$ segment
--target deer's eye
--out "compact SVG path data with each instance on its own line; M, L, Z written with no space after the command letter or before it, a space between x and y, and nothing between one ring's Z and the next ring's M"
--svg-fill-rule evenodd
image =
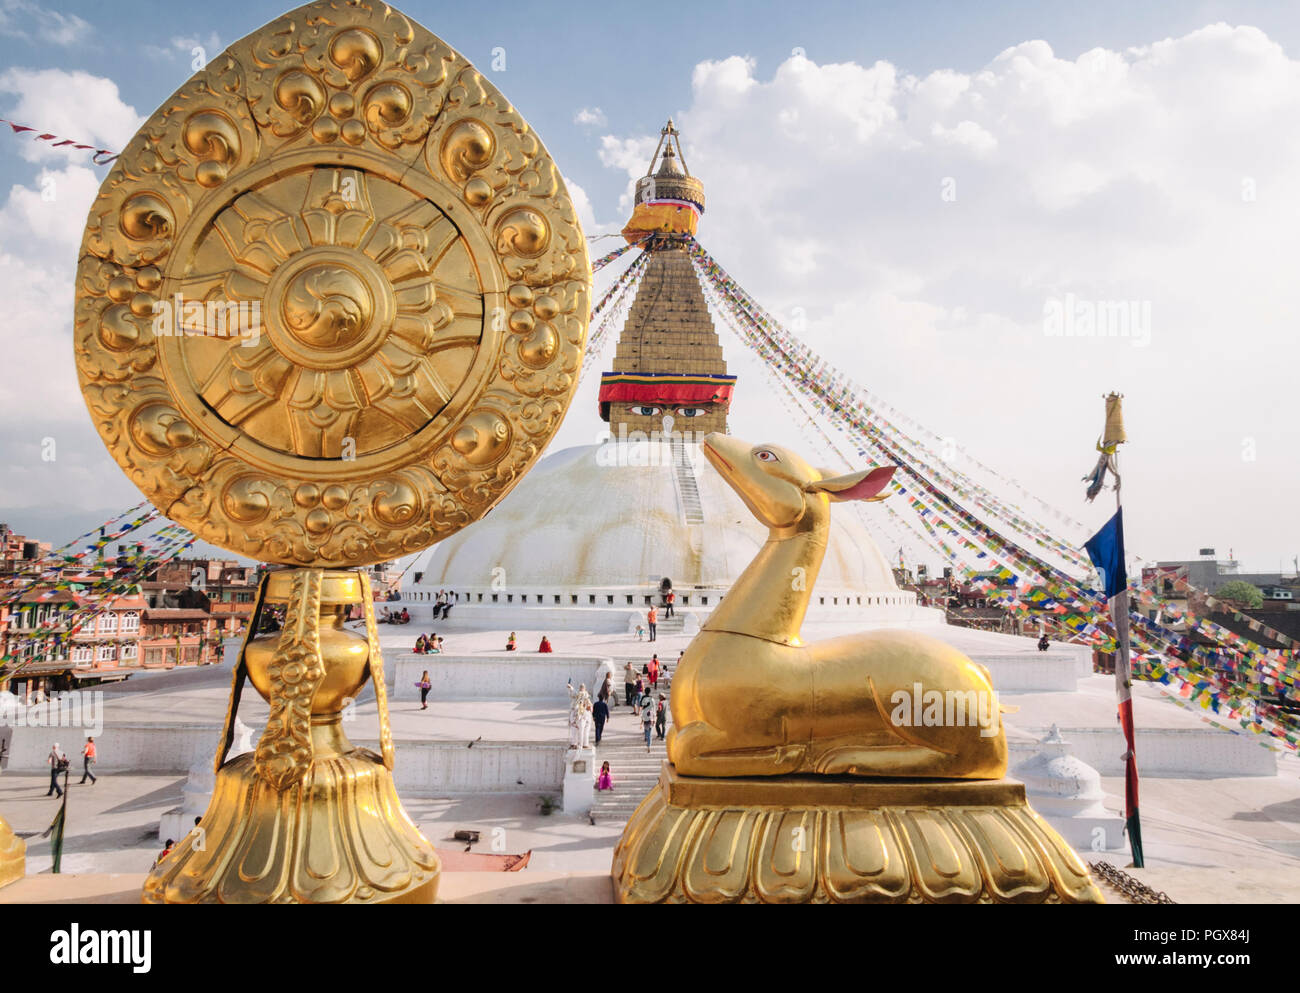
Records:
M779 458L772 452L768 450L760 450L755 453L755 457L761 461L768 462L780 462Z

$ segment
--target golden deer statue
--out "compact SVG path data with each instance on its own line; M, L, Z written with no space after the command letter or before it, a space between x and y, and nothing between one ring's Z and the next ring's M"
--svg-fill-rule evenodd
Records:
M841 476L818 470L787 449L773 445L755 445L715 433L704 438L702 452L769 531L769 539L692 641L674 675L671 704L674 726L667 740L667 754L679 775L729 777L807 774L982 780L1003 778L1007 764L1006 740L988 671L945 643L911 631L874 631L803 645L798 636L827 546L832 500L881 500L893 466Z

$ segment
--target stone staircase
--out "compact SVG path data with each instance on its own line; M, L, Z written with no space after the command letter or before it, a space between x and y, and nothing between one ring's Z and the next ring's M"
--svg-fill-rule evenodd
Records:
M698 486L694 471L686 454L684 443L680 435L674 435L671 442L671 449L675 476L684 522L689 525L702 525L704 518Z
M598 823L625 824L642 800L658 782L661 767L666 758L665 743L652 736L650 753L646 752L639 716L633 717L630 707L618 706L605 726L601 743L596 749L596 771L605 760L610 762L614 787L612 791L596 792L591 812L592 819ZM662 677L657 691L670 696L671 673L667 682ZM667 727L672 728L672 719L669 711ZM616 659L616 672L621 667Z
M684 634L684 618L682 614L675 610L673 616L665 616L665 611L662 605L659 609L658 619L656 623L656 638L672 634Z

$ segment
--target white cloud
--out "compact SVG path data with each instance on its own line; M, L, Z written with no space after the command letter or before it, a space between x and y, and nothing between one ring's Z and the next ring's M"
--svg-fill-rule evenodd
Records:
M214 31L205 37L193 36L173 36L166 45L144 45L144 51L156 59L169 60L197 60L201 58L204 64L223 50L219 37Z
M970 120L965 120L950 129L937 121L931 126L931 135L943 143L968 149L976 155L985 156L993 152L997 144L996 138L981 126Z
M91 31L91 25L79 16L51 10L29 0L0 0L0 34L29 41L38 40L57 45L69 46L87 40Z
M607 122L605 113L598 107L591 108L582 108L574 115L574 123L580 126L589 127L599 127L604 126Z
M120 99L118 87L113 81L77 70L11 68L0 74L0 93L17 95L16 102L6 101L4 117L74 141L119 152L145 120ZM18 135L15 139L24 158L32 162L63 160L88 161L92 153L55 148L48 142L30 140L30 136Z
M1217 25L1122 52L1098 49L1064 60L1043 40L1013 45L970 74L944 69L917 79L886 63L823 65L793 57L762 77L754 61L737 56L695 66L691 107L675 115L691 166L710 196L700 240L774 314L806 313L804 340L886 399L1080 517L1105 511L1082 504L1078 484L1101 421L1100 394L1114 388L1126 393L1131 445L1125 487L1135 551L1178 558L1203 544L1232 545L1260 570L1300 547L1300 528L1275 509L1300 489L1293 428L1271 399L1291 396L1295 362L1294 217L1300 216L1300 146L1287 122L1300 120L1300 65L1258 29ZM1149 301L1152 317L1149 347L1124 339L1063 339L1044 335L1043 303L1068 292L1085 301ZM644 173L654 138L611 135L602 139L600 161L633 179ZM737 411L749 388L761 396L751 411L758 434L792 431L756 375L738 385ZM1202 472L1214 472L1213 488L1195 484ZM728 360L736 363L739 348L727 337ZM1243 462L1246 438L1259 456Z
M24 158L41 164L33 167L30 180L12 186L0 207L0 298L5 301L3 364L9 375L0 378L0 409L6 413L0 432L0 459L7 469L0 480L0 506L15 508L62 504L84 507L134 503L134 490L108 456L93 429L80 394L72 354L74 278L82 232L91 206L106 169L80 164L87 154L53 149L43 142L22 145ZM19 95L17 107L6 116L36 123L55 132L117 150L140 124L134 110L121 102L111 81L79 72L12 69L0 75L0 91Z

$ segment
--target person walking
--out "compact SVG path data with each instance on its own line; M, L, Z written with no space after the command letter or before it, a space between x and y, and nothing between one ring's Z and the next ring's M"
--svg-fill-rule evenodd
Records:
M649 687L651 691L657 690L657 684L659 676L660 664L656 652L648 665Z
M60 745L56 741L46 759L51 768L50 788L46 797L56 795L62 798L63 790L59 783L59 776L66 771L70 763L67 757L60 749Z
M420 691L421 710L428 710L427 697L431 689L431 683L429 671L425 670L422 675L421 680L415 684Z
M660 740L664 740L666 736L666 721L667 713L666 696L661 693L658 696L655 725L656 737Z
M674 613L675 593L670 589L665 596L665 617L671 617L675 616Z
M655 718L653 701L647 693L640 702L642 707L641 716L642 729L647 753L651 751L651 739Z
M95 763L97 759L97 750L93 736L88 736L86 743L83 747L84 770L82 779L79 784L85 784L88 777L92 785L97 782L97 778L91 770L91 765Z
M636 671L633 663L630 660L625 667L625 694L624 698L626 703L635 710L636 699L633 694L636 678Z
M604 726L610 715L608 703L608 690L603 688L592 709L592 717L594 722L595 744L600 745Z
M658 616L656 608L652 605L647 614L647 623L649 634L648 640L652 642L656 641L656 628Z

